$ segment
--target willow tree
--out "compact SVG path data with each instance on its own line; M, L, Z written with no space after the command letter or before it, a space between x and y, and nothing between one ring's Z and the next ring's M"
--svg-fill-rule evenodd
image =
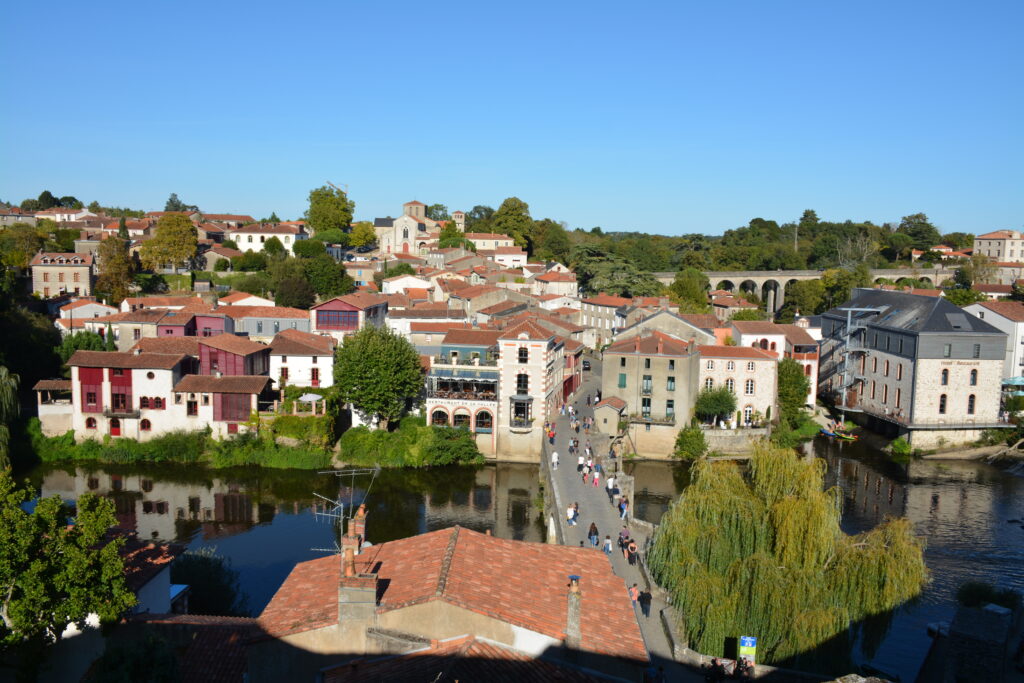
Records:
M0 469L7 469L10 465L10 443L11 425L17 418L20 412L17 392L19 381L18 375L10 373L6 367L0 365Z
M800 460L791 450L759 445L745 473L736 463L699 461L693 467L691 484L663 517L649 559L656 580L669 591L673 605L682 613L691 647L703 653L723 656L726 640L743 635L758 636L758 660L767 663L782 662L850 632L853 625L879 619L919 593L928 579L921 540L914 536L909 520L890 518L871 531L850 537L840 529L842 494L838 488L823 488L824 462Z

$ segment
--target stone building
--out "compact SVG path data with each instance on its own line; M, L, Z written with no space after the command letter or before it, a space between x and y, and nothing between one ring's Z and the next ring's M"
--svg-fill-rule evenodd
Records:
M39 252L29 264L32 272L32 293L46 299L66 294L89 296L92 292L94 272L94 258L92 254L82 253L57 253Z
M777 395L777 355L759 348L738 346L701 345L696 348L700 356L698 385L700 389L712 389L724 387L736 395L740 426L762 422L759 418L770 419L777 415L776 403Z
M554 333L530 320L503 329L498 337L499 359L499 385L497 449L502 459L536 461L541 452L544 422L555 417L559 411L565 370L564 343Z
M987 322L967 313L943 298L872 289L855 289L849 302L823 314L819 394L844 411L848 417L878 431L903 436L916 448L930 448L973 442L987 429L1007 426L1000 417L1001 382L1006 352L1006 335Z
M994 262L1004 262L1024 260L1024 236L1021 232L1013 230L1000 230L976 236L974 240L974 254L984 255Z

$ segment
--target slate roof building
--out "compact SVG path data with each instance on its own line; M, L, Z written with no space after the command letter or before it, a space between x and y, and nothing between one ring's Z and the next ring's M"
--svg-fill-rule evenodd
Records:
M1006 352L1006 334L991 324L953 305L946 299L885 290L855 289L849 301L823 314L818 394L846 411L847 416L871 428L895 436L902 435L917 449L972 442L986 429L1006 426L1000 415L1001 381Z

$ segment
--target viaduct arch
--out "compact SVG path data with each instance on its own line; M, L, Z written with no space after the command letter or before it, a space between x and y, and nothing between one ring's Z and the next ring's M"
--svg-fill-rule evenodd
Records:
M723 289L731 291L752 291L763 301L767 303L768 310L778 312L784 303L786 288L796 282L822 278L822 270L779 270L777 271L704 271L712 289ZM872 281L876 282L884 278L893 281L906 278L929 282L932 286L937 287L954 276L954 269L942 267L926 269L912 268L890 269L872 269L871 274ZM675 278L676 272L654 272L653 275L664 285L670 285Z

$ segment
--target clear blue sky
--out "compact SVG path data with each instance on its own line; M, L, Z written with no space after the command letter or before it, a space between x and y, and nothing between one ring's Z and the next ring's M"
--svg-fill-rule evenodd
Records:
M0 199L18 202L45 189L107 204L161 210L170 191L208 211L296 217L305 209L307 191L328 181L348 184L360 219L398 213L411 198L466 209L516 195L530 204L533 216L563 220L573 227L718 234L758 216L786 222L811 207L823 218L895 221L903 215L924 210L943 231L980 231L1024 225L1024 52L1020 44L1024 5L1020 0L960 2L565 2L205 2L15 2L5 7L0 78L6 101L0 116Z

